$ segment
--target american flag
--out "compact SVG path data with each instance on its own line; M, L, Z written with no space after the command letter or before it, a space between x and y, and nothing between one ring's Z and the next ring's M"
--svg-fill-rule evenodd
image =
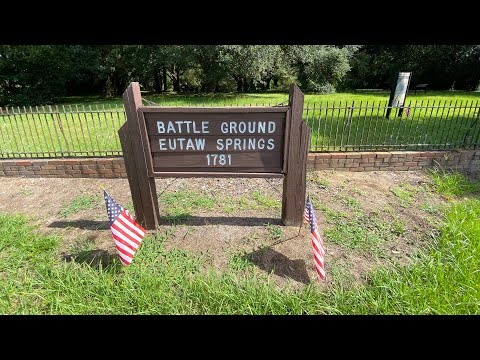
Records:
M129 212L114 201L108 193L104 189L104 197L106 204L109 223L115 243L116 249L122 264L128 266L131 262L141 242L145 235L146 230L135 221L129 213Z
M304 213L304 218L310 225L311 234L315 265L316 270L319 276L323 280L325 280L324 259L325 250L324 249L324 244L318 229L318 225L314 210L309 196L308 195Z

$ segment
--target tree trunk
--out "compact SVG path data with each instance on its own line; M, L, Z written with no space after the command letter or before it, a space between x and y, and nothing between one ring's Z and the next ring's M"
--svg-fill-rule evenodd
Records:
M275 89L276 88L278 87L278 78L275 77L273 80L274 81L273 85Z
M176 92L180 92L180 72L177 68L174 72L175 74L173 78L172 77L173 89Z
M107 77L105 85L105 97L108 98L112 98L114 93L112 78L112 76L110 73Z
M242 92L243 88L243 80L240 76L240 78L237 78L236 83L237 81L237 92Z
M271 78L268 78L266 79L265 90L269 90L270 86Z
M166 67L163 67L163 90L166 92L168 88L167 87L167 71Z
M156 68L154 71L154 90L157 94L158 93L162 92L162 79L160 75L158 70Z

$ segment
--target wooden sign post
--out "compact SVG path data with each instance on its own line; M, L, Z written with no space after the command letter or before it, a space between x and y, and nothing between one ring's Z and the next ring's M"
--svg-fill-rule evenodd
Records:
M273 177L284 178L282 206L282 224L287 225L300 225L303 216L306 187L306 161L310 140L310 129L302 120L303 102L304 96L295 84L290 85L289 106L249 107L162 107L142 106L139 84L134 82L128 86L123 95L127 118L126 122L119 131L126 169L137 219L146 229L155 229L158 225L159 212L154 177Z

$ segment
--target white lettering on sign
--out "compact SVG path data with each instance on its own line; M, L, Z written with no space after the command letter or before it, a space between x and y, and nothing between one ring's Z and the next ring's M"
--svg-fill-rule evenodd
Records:
M170 139L160 138L159 141L160 150L163 151L172 150L170 151L183 150L190 150L201 151L205 149L205 138L170 138Z
M223 134L238 134L236 133L245 134L254 134L275 133L276 125L274 121L262 121L236 122L232 121L230 122L221 122L220 129Z
M217 150L221 151L226 150L246 151L263 150L265 147L265 142L267 142L266 150L273 150L275 147L275 142L273 138L270 138L266 140L263 138L227 138L221 138L216 140L216 146Z
M217 151L271 151L276 149L275 139L268 136L274 136L269 134L274 134L276 130L276 125L275 121L224 121L219 124L219 128L222 138L210 137L189 137L188 134L210 134L210 121L205 121L197 122L190 120L183 120L167 121L157 120L157 129L158 133L169 137L161 137L158 141L160 151L205 151L206 143L209 144L208 150L214 145ZM233 154L212 153L205 156L207 166L232 166ZM258 137L251 136L253 135L261 135ZM182 136L171 136L180 134ZM211 144L214 140L215 144Z
M209 121L202 121L201 128L197 128L197 124L192 121L168 121L166 126L164 121L159 120L157 123L157 130L159 134L205 134L209 133Z

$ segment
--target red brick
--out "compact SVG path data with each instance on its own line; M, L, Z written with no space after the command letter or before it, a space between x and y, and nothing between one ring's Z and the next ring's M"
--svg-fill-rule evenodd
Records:
M362 167L358 167L354 168L350 168L350 171L357 172L363 172L364 170L364 168Z
M418 164L418 162L405 162L404 165L405 166L411 167L412 166L417 166Z
M388 158L392 156L393 155L389 152L377 152L376 154L376 158Z
M409 166L408 169L408 171L417 170L421 170L422 168L423 167L415 166Z
M65 161L64 159L64 164L67 165L76 165L80 164L80 160L74 159L66 159Z
M94 160L86 159L82 159L80 162L81 165L91 165L96 163L96 161Z
M57 166L55 165L45 165L41 167L43 171L44 170L56 170L57 168Z
M97 171L89 169L84 169L86 170L82 170L82 174L96 174L97 172Z
M97 159L96 162L98 164L111 164L113 159Z
M349 163L345 164L346 169L347 168L350 168L359 167L359 164L357 163Z
M114 158L112 159L112 163L117 164L124 164L124 160L123 157L121 158Z
M23 160L21 161L16 161L16 165L19 166L31 166L32 164L32 162L31 161Z
M65 173L70 175L75 174L79 174L82 172L79 170L66 170Z
M334 153L331 155L331 159L341 159L346 158L346 154L338 153Z
M365 167L365 169L364 167L365 171L372 171L379 170L379 167Z
M122 178L127 178L127 173L125 172L126 173L122 173L120 174Z
M399 158L404 158L406 157L406 153L403 151L390 151L391 155Z
M418 164L418 166L425 166L432 165L433 162L431 161L420 161Z
M316 153L315 155L315 159L330 159L332 155L331 153Z
M361 158L361 154L357 153L348 153L347 155L347 159L353 158L351 159L357 158Z
M60 170L56 169L58 170L49 170L49 174L51 174L58 175L65 174L65 171L64 170Z
M423 154L423 152L415 151L409 151L406 153L406 157L415 157L422 156Z
M116 178L116 175L112 173L108 174L104 174L103 177L106 178Z
M48 160L48 165L62 165L64 164L64 160Z
M88 177L91 178L97 178L101 177L100 174L96 173L94 174L88 174Z
M33 160L32 163L32 165L37 166L43 166L48 165L48 161L44 160L39 161L41 160L36 161L38 160Z
M12 166L16 165L16 161L2 161L1 163L0 161L0 165L5 166L10 166L14 165Z
M23 166L10 166L10 170L22 171L27 169Z
M395 166L395 168L394 166L395 170L401 171L405 171L408 170L408 166Z
M125 168L124 164L113 164L112 167L114 169L123 169Z
M34 171L34 174L39 175L47 175L49 174L49 170L41 170L39 171Z
M361 157L364 158L374 158L376 157L376 153L375 152L372 152L368 153L362 153Z
M17 171L4 171L5 176L16 176L20 173Z
M104 169L104 165L102 164L94 164L92 165L88 165L88 168L93 170Z

